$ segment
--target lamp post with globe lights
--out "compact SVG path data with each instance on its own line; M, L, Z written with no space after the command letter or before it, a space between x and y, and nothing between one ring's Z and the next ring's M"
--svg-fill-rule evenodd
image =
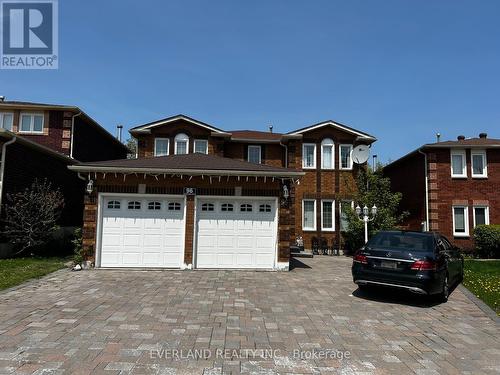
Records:
M364 222L364 227L365 243L369 242L368 241L368 222L373 221L377 213L377 209L376 205L373 205L371 209L371 218L370 216L370 212L369 208L365 205L362 210L358 203L355 209L357 215L360 220Z

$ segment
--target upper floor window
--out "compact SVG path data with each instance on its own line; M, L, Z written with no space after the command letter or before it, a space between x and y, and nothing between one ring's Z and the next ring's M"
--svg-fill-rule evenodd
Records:
M249 145L248 148L248 153L247 158L248 162L257 164L261 164L261 146L255 145Z
M453 236L460 236L465 237L469 236L469 229L468 210L467 206L452 206L453 224Z
M466 155L465 150L451 150L451 177L467 177L466 164Z
M155 138L154 149L154 156L165 156L169 154L169 139L167 138Z
M327 138L322 141L321 148L321 157L322 155L321 162L321 168L324 169L333 169L334 167L334 143L332 139Z
M13 113L1 112L0 113L0 127L7 130L12 131L13 125Z
M316 168L316 144L304 143L302 149L302 167L306 169L312 169Z
M487 166L486 151L482 150L472 150L471 153L472 176L473 177L487 177Z
M43 133L44 122L44 118L43 114L37 113L21 113L20 120L20 127L19 132L39 133Z
M345 145L340 145L340 169L346 169L348 170L353 168L351 154L353 146L352 145L344 144Z
M197 139L199 140L194 140L194 152L197 153L208 154L208 141L206 140L201 140Z
M474 222L473 223L475 228L478 225L489 225L489 207L487 206L474 206L473 209L473 218Z
M177 154L186 154L188 153L189 143L189 138L186 134L182 133L175 135L175 148L174 153Z

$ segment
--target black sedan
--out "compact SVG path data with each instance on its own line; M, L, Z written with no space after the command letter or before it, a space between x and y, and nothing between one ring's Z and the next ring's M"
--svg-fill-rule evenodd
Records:
M436 295L443 301L447 300L451 286L462 281L463 277L463 258L458 248L454 246L442 235L432 232L392 231L381 231L374 236L365 246L354 254L352 269L353 280L361 290L367 286L375 286L401 288L417 294L426 295Z

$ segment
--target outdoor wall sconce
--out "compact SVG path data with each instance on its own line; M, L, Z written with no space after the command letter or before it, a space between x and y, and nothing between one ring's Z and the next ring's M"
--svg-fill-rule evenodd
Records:
M86 187L86 190L88 194L91 194L93 191L93 184L94 184L93 180L90 179Z
M289 190L287 186L288 185L283 185L282 190L282 194L281 205L282 207L286 207L288 206L289 194Z

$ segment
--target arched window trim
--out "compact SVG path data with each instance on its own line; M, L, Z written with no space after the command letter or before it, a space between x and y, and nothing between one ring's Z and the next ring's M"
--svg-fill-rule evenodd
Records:
M185 150L186 152L181 154L188 154L189 152L189 136L184 133L180 133L176 135L174 139L174 154L179 154L179 143L184 143L185 141Z

